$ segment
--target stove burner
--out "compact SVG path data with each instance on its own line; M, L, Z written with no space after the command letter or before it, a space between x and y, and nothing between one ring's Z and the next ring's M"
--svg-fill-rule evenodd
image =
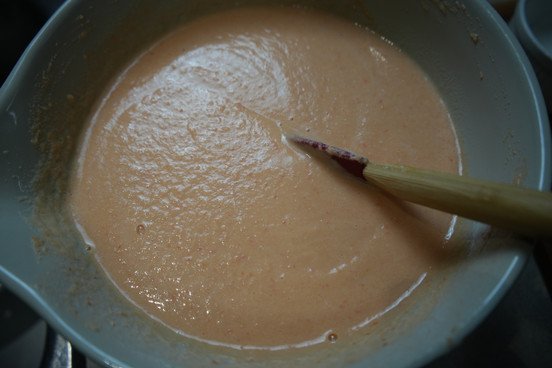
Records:
M45 351L42 357L40 368L84 368L88 366L84 357L81 353L74 349L70 343L50 328L48 326L46 337Z

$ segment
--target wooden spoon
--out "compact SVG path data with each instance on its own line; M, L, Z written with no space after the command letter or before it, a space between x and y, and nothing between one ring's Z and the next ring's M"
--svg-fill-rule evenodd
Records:
M289 141L324 152L352 174L373 184L401 199L517 232L528 235L552 238L552 193L522 188L511 185L488 182L462 176L397 165L385 165L370 163L368 159L337 147L294 134L285 134Z

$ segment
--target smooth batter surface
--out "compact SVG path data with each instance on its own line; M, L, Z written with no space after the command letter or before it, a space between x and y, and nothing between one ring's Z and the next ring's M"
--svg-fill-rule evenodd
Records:
M319 160L286 143L281 133L288 128L362 154L376 162L404 164L453 172L458 168L458 151L452 126L443 103L419 68L387 41L345 20L307 10L288 8L258 8L236 10L203 18L175 31L133 62L115 82L91 118L74 175L71 203L75 218L87 241L95 247L98 260L118 287L140 308L182 334L215 344L238 347L275 349L312 344L350 335L397 306L428 278L443 259L440 253L452 220L449 216L408 206L383 195L324 160Z

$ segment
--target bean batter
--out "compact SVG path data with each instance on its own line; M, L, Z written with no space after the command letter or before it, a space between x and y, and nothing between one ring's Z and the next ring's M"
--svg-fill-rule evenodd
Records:
M161 322L187 336L210 343L242 348L279 349L304 346L326 341L339 341L397 306L427 280L442 260L439 252L453 228L450 216L400 203L323 160L314 158L286 142L282 132L290 129L367 156L375 162L403 164L452 172L459 170L458 151L453 128L446 109L430 82L417 66L389 42L349 21L311 10L292 8L244 8L204 17L179 28L138 57L113 83L90 119L73 177L71 204L78 227L95 250L99 262L119 289L134 303Z

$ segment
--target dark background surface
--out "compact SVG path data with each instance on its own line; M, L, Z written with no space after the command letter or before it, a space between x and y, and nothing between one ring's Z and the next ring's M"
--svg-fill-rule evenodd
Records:
M521 275L499 305L480 326L449 353L430 364L425 368L490 367L552 367L552 300L545 281L551 282L552 265L549 257L543 250L546 244L538 244L534 255L528 262ZM0 0L0 41L3 48L0 54L0 82L3 82L29 43L42 26L61 4L64 0ZM29 360L24 356L14 358L20 363ZM29 365L15 364L21 367L34 367L35 362ZM0 367L10 368L4 364L0 360Z

